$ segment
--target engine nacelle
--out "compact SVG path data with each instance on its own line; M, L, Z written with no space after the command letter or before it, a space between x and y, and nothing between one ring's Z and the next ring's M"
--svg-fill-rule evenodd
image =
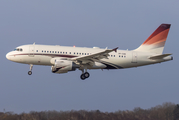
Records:
M51 66L51 71L54 73L58 73L59 74L63 73L67 73L68 71L57 69L59 68L55 68L55 66Z
M64 60L56 59L54 60L53 58L53 62L50 62L54 64L51 68L52 72L55 73L60 73L58 74L63 73L67 73L69 71L75 71L77 67L78 69L79 67L79 66L73 62L72 61Z

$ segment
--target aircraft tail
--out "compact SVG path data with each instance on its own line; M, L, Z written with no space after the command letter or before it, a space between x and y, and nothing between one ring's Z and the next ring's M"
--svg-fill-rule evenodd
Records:
M164 47L168 34L171 24L161 24L148 38L143 44L136 49L135 50L135 51L150 52L160 54L164 53L163 52Z

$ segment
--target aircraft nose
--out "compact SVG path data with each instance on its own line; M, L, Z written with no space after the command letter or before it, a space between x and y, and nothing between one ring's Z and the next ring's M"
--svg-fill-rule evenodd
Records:
M10 59L10 54L8 53L7 52L6 57L9 61Z

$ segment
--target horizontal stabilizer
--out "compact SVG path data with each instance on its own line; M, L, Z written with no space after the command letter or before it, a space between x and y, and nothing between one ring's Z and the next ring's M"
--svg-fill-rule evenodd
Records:
M168 56L173 54L162 54L160 55L150 56L149 59L163 59L163 58Z

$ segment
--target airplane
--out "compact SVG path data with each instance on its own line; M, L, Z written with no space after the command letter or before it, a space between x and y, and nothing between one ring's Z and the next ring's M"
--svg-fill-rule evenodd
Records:
M106 48L104 49L97 47L90 48L82 47L77 47L73 46L71 47L67 46L51 45L41 45L35 44L23 45L16 48L12 51L6 54L6 58L11 61L19 63L28 64L30 65L30 71L28 71L28 75L32 74L33 65L40 65L51 66L52 73L59 73L57 74L66 73L78 69L82 71L80 78L84 80L91 75L86 71L89 69L121 69L135 67L142 66L159 63L168 61L173 60L172 54L162 54L171 24L161 24L145 41L144 43L140 45L137 49L131 50L118 50L118 47L111 49Z

